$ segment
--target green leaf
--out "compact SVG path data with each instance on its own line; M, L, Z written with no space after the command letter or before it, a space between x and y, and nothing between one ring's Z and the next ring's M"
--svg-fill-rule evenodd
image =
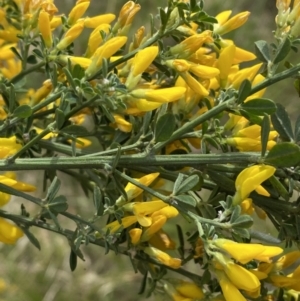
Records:
M274 146L269 152L267 156L266 155L265 163L268 164L274 165L278 167L292 167L298 165L300 162L300 150L299 146L293 143L285 142L284 142Z
M37 63L37 59L35 55L29 55L27 59L27 63L32 64L36 64Z
M174 196L174 199L181 203L187 204L193 207L197 206L196 205L196 200L192 197L188 195L177 195L179 196Z
M298 142L300 141L300 116L298 116L298 117L295 124L295 141Z
M238 204L237 206L234 206L233 212L232 212L230 220L230 222L232 225L235 221L236 220L241 216L241 208Z
M89 135L89 133L85 127L77 125L69 125L61 130L61 132L71 135L78 136L85 136Z
M98 216L102 216L104 211L103 198L103 196L100 189L96 184L94 187L93 194L93 198L94 204L96 211L96 215Z
M50 201L49 200L48 206L49 210L54 211L52 212L58 213L65 212L68 208L67 200L65 196L61 195L56 197Z
M262 121L261 128L261 143L262 145L261 156L264 157L267 149L267 145L269 140L270 126L270 122L269 118L267 114L266 113Z
M176 195L178 190L180 187L184 179L184 174L180 173L179 173L177 177L175 183L174 181L173 193L172 191L173 195Z
M251 82L247 79L241 83L241 84L238 95L237 102L239 104L243 103L246 98L248 97L251 91Z
M235 228L250 228L253 224L253 220L250 215L245 214L244 215L240 215L232 224L232 227Z
M234 234L238 235L240 237L247 238L245 239L250 239L250 234L248 230L244 228L237 228L239 227L235 228L232 229Z
M271 120L274 128L279 134L281 139L285 141L293 141L294 137L290 119L285 109L281 104L277 103L277 105L276 103L277 109L275 113L271 115Z
M278 192L283 199L285 199L285 201L288 201L290 197L288 192L282 183L273 175L273 176L269 178L269 180L272 185Z
M251 123L261 125L262 120L261 119L260 117L247 111L240 109L240 111L239 111L241 115L250 121Z
M48 189L47 195L46 198L48 200L52 200L55 196L59 190L60 186L61 186L61 182L60 181L57 177L58 176L55 176Z
M174 115L171 113L167 113L158 119L155 129L155 138L156 142L161 142L165 141L170 138L170 137L173 133L175 129L176 124Z
M72 272L76 269L77 265L77 256L75 252L71 249L70 253L69 262L70 268Z
M263 116L264 114L265 113L269 115L275 112L276 110L276 106L274 102L272 100L264 98L257 98L259 99L254 99L240 105L240 108L252 114L260 116Z
M200 179L199 179L198 175L194 174L196 175L192 175L187 178L180 184L175 193L176 194L181 194L189 191L194 190L194 189L197 185L198 184Z
M31 116L32 114L32 108L28 105L22 105L18 107L14 110L13 115L16 117L23 118L27 118Z
M65 116L63 111L57 108L55 112L55 116L57 128L60 129L61 129L61 128L63 125L65 121Z
M280 46L277 50L277 51L273 60L273 64L276 64L280 62L286 58L286 57L289 53L291 48L291 44L289 39L287 36L284 41L280 44Z
M29 240L37 249L41 250L41 247L39 242L35 236L30 232L28 228L22 228L23 231Z
M258 59L263 62L268 63L270 60L270 54L269 47L266 41L262 40L260 40L255 42L255 53Z

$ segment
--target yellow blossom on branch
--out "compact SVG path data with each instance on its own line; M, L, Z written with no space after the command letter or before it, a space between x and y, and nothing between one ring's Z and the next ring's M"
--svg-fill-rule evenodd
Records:
M257 192L266 196L269 196L269 193L260 185L274 174L276 170L273 166L265 165L254 165L243 170L237 177L235 182L236 192L233 199L233 204L238 204L244 200L249 196L252 191L256 190Z
M175 269L180 268L181 264L181 260L177 258L173 258L168 254L153 247L145 247L144 250L144 252L155 259L159 262L165 265Z

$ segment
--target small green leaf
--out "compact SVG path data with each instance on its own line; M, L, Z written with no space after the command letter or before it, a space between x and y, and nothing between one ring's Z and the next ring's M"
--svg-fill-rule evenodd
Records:
M190 176L184 180L183 181L177 189L175 193L176 194L182 194L189 191L194 190L194 189L197 185L199 183L199 179L198 175L195 174Z
M172 191L173 195L176 195L178 190L180 187L184 179L184 174L180 173L179 173L177 177L175 183L174 181L173 193Z
M78 136L85 136L89 135L89 133L85 127L77 125L69 125L61 130L61 132L71 135Z
M230 222L232 225L241 215L241 208L238 204L237 206L235 206L231 215Z
M254 99L240 105L240 108L252 114L258 115L259 116L263 116L264 114L265 113L269 115L275 112L276 110L276 106L274 102L272 100L264 98L257 98L259 99Z
M290 197L288 192L282 183L273 175L273 176L269 178L269 180L273 187L277 190L281 197L287 201L288 201Z
M65 121L65 116L63 111L57 108L55 112L55 116L57 128L60 129L61 129L61 128L63 125Z
M295 128L295 141L298 142L300 141L300 117L299 115L296 121Z
M32 64L36 64L37 63L37 59L35 55L29 55L27 59L27 63Z
M239 111L241 115L250 121L251 123L260 125L262 121L260 117L247 111L240 109L240 111Z
M244 102L244 101L249 95L251 91L251 82L247 79L243 81L239 89L238 97L237 99L237 103L240 104Z
M102 216L104 211L103 198L103 196L100 189L97 185L94 186L93 197L94 204L96 211L96 215L98 216Z
M245 214L244 215L240 215L232 224L232 227L235 228L250 228L253 224L253 220L250 215Z
M173 198L181 203L187 204L193 207L197 206L196 205L196 200L192 197L188 195L178 195Z
M269 117L266 113L262 121L261 128L261 143L262 145L261 156L264 157L267 149L267 145L269 140L270 126L270 122Z
M56 197L50 201L49 200L48 206L49 210L53 211L54 213L58 213L65 212L68 208L67 200L65 196L61 195Z
M27 118L31 116L32 114L32 108L28 105L22 105L18 107L14 110L13 115L16 117L23 118Z
M293 143L285 142L284 142L274 146L269 152L267 156L266 155L265 163L268 164L274 165L278 167L292 167L298 165L300 162L300 150L299 146Z
M288 37L287 36L283 42L282 42L277 50L277 51L273 60L273 64L276 64L280 62L285 59L287 55L288 55L290 51L291 45L290 41Z
M155 139L157 142L161 142L165 141L170 138L170 137L173 133L175 129L176 124L174 115L171 113L167 113L158 119L155 130Z
M270 60L270 54L269 47L266 41L262 40L260 40L255 42L255 53L258 59L263 62L268 63Z
M237 228L239 227L235 228L232 229L234 234L238 235L240 237L247 238L245 239L250 239L250 234L248 230L244 228Z
M70 253L69 262L70 268L72 272L76 269L77 265L77 256L75 252L71 249Z
M28 228L22 228L23 231L29 240L37 249L41 250L41 247L39 242L35 236L30 232Z
M46 198L48 201L53 199L57 193L61 185L61 183L59 179L55 176L48 189L47 195Z
M279 134L281 139L285 141L293 141L294 137L290 119L285 109L281 104L277 103L276 105L277 109L275 113L271 115L271 120L274 128Z

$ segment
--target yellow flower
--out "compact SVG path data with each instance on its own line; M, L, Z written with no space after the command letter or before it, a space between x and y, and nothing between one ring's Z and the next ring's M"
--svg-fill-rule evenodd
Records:
M17 240L23 236L23 231L18 227L14 225L2 218L0 218L0 241L6 244L15 244Z
M276 269L281 270L288 267L294 263L299 259L300 259L300 251L296 250L298 251L293 251L286 254L279 258L275 263L275 265Z
M55 60L56 61L64 65L65 65L69 62L67 61L70 60L72 65L76 65L77 64L81 66L82 68L87 69L90 65L92 61L88 58L80 57L65 55L60 55L56 57Z
M168 206L169 205L160 200L156 200L154 201L145 202L131 203L127 204L123 206L123 209L127 211L132 212L136 216L138 221L141 226L145 227L149 227L152 223L152 218L147 216L158 210L164 207ZM126 189L125 187L125 191L127 191Z
M233 63L236 50L235 44L231 44L221 50L217 63L217 68L220 70L219 81L221 87L226 87L227 83L227 80Z
M112 22L115 18L115 15L113 14L104 14L102 15L101 15L93 17L90 18L90 17L85 18L84 23L85 27L90 28L97 28L99 25L104 24L108 24Z
M78 19L82 17L88 8L90 4L90 1L84 1L79 3L77 2L75 6L72 9L68 16L68 23L69 25L73 25Z
M41 101L43 99L51 92L53 87L52 83L50 79L46 79L48 80L44 81L42 87L41 87L37 90L36 91L31 97L32 103L34 105Z
M166 222L167 221L167 217L163 215L157 215L159 216L151 217L151 224L150 226L146 228L141 237L141 241L143 242L147 241L157 232L161 229Z
M168 254L153 247L145 247L144 250L145 253L152 257L153 257L160 262L165 265L175 269L180 268L181 264L181 260L177 258L173 258Z
M91 56L92 61L89 67L85 72L86 76L89 77L93 75L95 73L101 68L103 59L107 59L109 58L123 46L124 46L127 41L127 37L116 37L109 39L106 43L98 48L94 53L92 57Z
M167 233L165 233L161 228L158 232L154 233L154 234L148 241L152 246L163 251L170 250L172 250L176 248L176 243L171 239Z
M127 196L129 202L133 199L140 195L143 191L142 189L129 182L126 186L125 189ZM134 179L136 180L140 183L146 186L149 186L159 175L159 173L153 173L144 176L138 179ZM116 201L116 205L119 206L123 205L125 202L125 200L123 196L122 196Z
M164 103L172 102L177 100L185 93L186 89L187 88L181 87L170 87L172 88L167 88L154 90L150 89L138 89L131 91L130 95L137 98L141 98L146 99L146 100L155 102Z
M183 297L195 299L199 300L203 298L204 298L204 294L202 290L199 286L192 282L182 281L181 280L179 284L175 286L175 288Z
M242 210L242 214L246 214L250 215L254 212L254 208L252 203L252 199L250 198L248 198L244 200L240 205Z
M137 220L136 216L128 216L121 219L121 225L118 220L115 221L108 224L104 227L104 231L106 231L108 228L110 233L115 233L121 229L126 228L127 228L137 222Z
M132 1L128 1L128 2L124 4L120 11L118 19L113 29L113 32L117 32L119 29L119 35L126 35L130 27L134 17L141 7L140 5L135 3Z
M246 299L237 288L228 278L223 272L219 271L217 271L216 274L220 285L222 289L223 294L226 300L227 301L247 301Z
M115 121L116 125L120 131L125 132L131 132L132 128L132 124L124 119L125 118L118 114L113 114Z
M39 15L38 22L38 26L46 46L49 48L52 46L52 36L50 22L50 18L48 13L44 11L41 11Z
M235 147L240 151L244 152L249 151L260 151L261 149L261 143L260 139L256 139L244 137L232 137L234 138L229 138L225 139L225 140L227 144ZM276 144L276 142L271 140L267 142L267 150L269 150L273 148Z
M62 50L68 47L73 41L77 39L77 38L81 33L84 28L84 20L79 20L76 24L71 27L65 34L61 40L57 45L56 47L58 50Z
M135 245L140 241L141 233L142 235L142 229L136 228L132 228L134 229L129 230L129 234L131 239L131 243Z
M269 194L261 185L264 181L271 177L275 172L277 168L267 165L255 165L245 169L240 173L236 179L235 184L236 190L236 194L234 195L233 202L235 205L240 203L248 197L252 191L256 190L257 192L266 196L269 196Z
M18 45L16 44L7 44L5 45L0 47L0 60L6 60L10 59L15 58L15 54L14 53L11 49L11 47L15 47Z
M201 48L204 43L213 43L212 32L207 30L203 32L202 33L193 35L187 38L179 44L170 48L170 52L174 55L180 55L180 58L187 58L194 54L199 48Z
M88 46L85 57L86 56L89 57L94 54L94 53L101 43L102 41L102 37L100 33L100 31L104 31L107 35L108 34L110 29L110 25L108 24L100 24L99 26L94 29L94 31L90 34L88 42Z
M248 11L242 12L229 19L230 15L231 15L231 11L226 11L216 16L217 21L218 19L218 24L215 26L214 33L221 35L225 34L233 30L238 28L244 24L247 21L250 14Z
M131 69L126 81L125 84L129 90L131 90L137 85L141 78L142 74L150 65L156 57L158 53L158 47L156 46L151 46L143 49L138 52L135 56L131 62Z
M281 248L273 246L266 246L258 244L237 243L227 239L217 239L213 241L213 244L222 250L227 252L231 257L243 264L245 264L254 259L262 261L269 262L271 257L276 256L284 251Z
M14 154L23 147L22 146L22 145L18 143L15 136L13 136L9 138L0 138L0 158L3 159L8 157Z

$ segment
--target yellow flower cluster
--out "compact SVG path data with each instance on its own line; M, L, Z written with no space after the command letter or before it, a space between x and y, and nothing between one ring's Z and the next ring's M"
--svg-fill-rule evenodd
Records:
M54 139L53 147L68 143L78 148L91 146L97 148L92 141L98 140L113 153L115 143L126 141L121 147L135 143L134 147L120 150L120 154L136 154L143 149L145 156L172 154L179 150L189 154L203 146L202 153L207 155L205 140L209 138L214 147L229 150L232 146L241 152L262 151L261 126L241 116L240 108L252 100L263 97L265 88L244 99L242 104L230 102L226 110L231 112L225 126L220 126L222 116L227 117L227 112L213 120L209 118L190 127L190 132L165 143L162 149L155 149L159 130L155 123L163 115L173 116L171 127L173 132L196 120L229 99L236 99L242 84L248 79L252 88L266 79L260 73L262 63L243 68L241 64L257 59L254 54L238 47L232 40L225 39L224 35L242 26L247 21L250 12L243 12L231 17L232 11L223 11L215 17L215 22L203 30L197 21L177 23L181 17L193 20L193 16L186 8L179 13L180 4L188 8L188 1L176 1L161 34L171 35L173 28L180 37L178 44L165 47L153 32L147 33L144 26L138 28L131 42L128 34L134 19L141 7L132 0L124 4L118 16L111 14L100 14L92 17L84 16L90 5L90 0L78 0L68 15L59 15L53 0L15 0L20 16L18 29L8 22L9 4L0 7L0 81L10 85L11 92L17 103L10 104L6 93L0 94L0 128L9 128L9 123L27 122L22 142L16 139L22 135L1 132L0 145L0 159L6 159L29 145L26 136L46 134L40 139ZM176 173L177 181L166 180L161 174L167 174L166 178L174 178L166 167L160 167L159 172L147 171L124 187L125 194L120 196L119 191L106 195L108 199L114 199L112 207L103 201L104 215L116 216L92 238L107 239L126 232L129 248L145 255L151 269L153 264L173 270L181 271L184 264L191 259L203 261L204 265L219 283L222 291L215 294L204 285L200 287L199 283L169 279L158 279L169 296L176 301L211 300L243 301L260 297L263 280L277 287L299 291L300 268L296 268L292 273L285 273L285 269L300 258L299 252L288 253L276 261L271 259L284 251L279 247L248 243L238 243L224 237L235 232L234 223L224 219L235 211L244 214L238 217L246 218L256 209L262 215L267 213L252 204L251 193L255 192L266 197L271 197L263 183L275 175L276 167L256 161L247 160L256 164L244 168L237 176L235 182L235 194L226 190L229 202L221 201L227 214L223 220L209 211L210 221L202 213L215 205L204 202L194 190L192 170L189 166L180 170L184 175ZM181 213L189 222L194 215L197 226L195 243L187 258L184 250L179 250L180 258L175 257L176 243L163 228L180 213L181 204L183 209ZM288 0L277 0L277 36L285 37L289 34L295 36L300 35L300 1L294 1L291 9ZM37 89L20 90L15 93L13 84L29 70L27 64L30 59L31 51L39 67L48 77ZM0 241L9 244L15 243L23 234L21 229L0 218ZM34 191L36 187L16 180L15 174L9 172L0 176L0 183L21 191ZM92 118L95 131L74 138L76 131L62 131L68 127L84 126L88 118ZM209 163L206 171L198 170L207 186L214 184L212 199L220 196L218 182L210 183ZM279 133L273 129L271 121L265 120L271 124L266 144L267 152L276 146ZM23 106L26 110L34 108L32 119L16 114L13 107ZM33 41L32 46L23 58L16 52L25 53L22 41ZM152 195L134 184L136 180L141 185L163 193ZM11 196L0 191L0 207L9 202ZM135 137L142 121L152 132L142 133ZM189 180L190 190L181 187L180 182L186 175ZM108 182L115 176L108 168L104 172ZM73 46L82 43L81 53L77 54ZM111 188L101 186L97 184L104 194ZM255 116L258 121L263 120L264 112ZM88 140L82 137L94 134L96 139ZM85 32L87 37L85 45L80 41ZM48 100L61 92L49 105ZM62 32L59 40L56 35L59 28ZM213 167L226 169L225 165ZM95 181L92 177L85 182ZM78 155L72 148L72 155ZM118 166L113 171L119 171Z
M127 195L128 203L124 204L125 200L124 197L120 197L117 201L117 203L127 216L126 216L121 219L121 223L117 220L106 225L104 231L109 230L110 235L126 228L132 228L128 232L132 243L134 246L142 248L148 255L155 258L156 260L165 265L174 268L179 268L181 264L181 260L177 258L173 258L163 251L175 249L175 243L162 228L169 219L177 216L179 212L175 207L169 205L158 199L151 198L149 201L139 201L143 196L143 190L135 185L128 183L125 188L126 193ZM160 173L152 173L135 180L148 187L156 180ZM151 246L149 247L144 247L147 241ZM134 227L130 226L135 225Z

